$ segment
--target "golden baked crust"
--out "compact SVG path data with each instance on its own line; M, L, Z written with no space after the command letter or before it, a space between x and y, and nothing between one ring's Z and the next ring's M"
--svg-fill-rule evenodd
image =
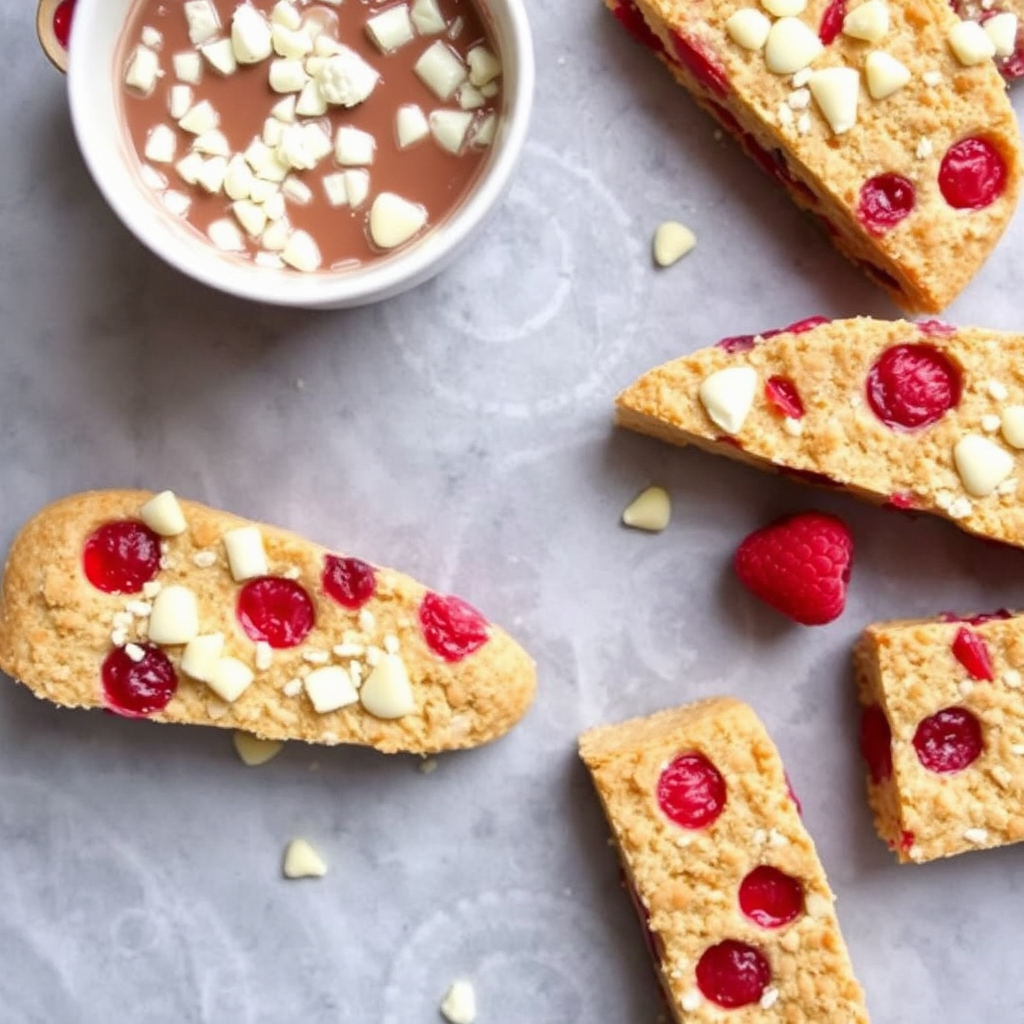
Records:
M794 202L820 219L836 248L890 294L897 305L910 312L937 312L946 307L980 269L1011 219L1019 197L1022 164L1018 128L1002 79L991 59L970 67L962 66L949 47L948 33L959 22L946 0L887 0L890 29L876 45L839 33L809 66L815 71L842 66L860 71L861 84L856 124L836 135L813 100L809 103L790 75L768 72L763 52L744 49L731 39L725 24L735 11L760 6L748 0L606 0L607 5L656 51L673 75L765 171L786 189ZM941 163L951 147L968 138L983 138L995 148L1005 165L1005 186L998 198L978 208L952 208L939 185ZM912 184L915 193L912 211L892 227L868 229L858 213L864 183L894 173ZM864 84L864 62L872 50L880 50L901 62L912 75L907 85L883 99L872 99ZM833 0L809 0L799 18L816 35ZM685 58L696 49L705 65L698 76Z
M1024 840L1024 812L1018 796L1024 789L1024 703L1019 666L1024 665L1024 615L980 622L948 621L944 618L882 622L866 627L853 652L859 699L872 716L882 712L885 721L865 715L861 746L869 756L868 795L878 832L902 862L919 862ZM982 747L979 757L963 769L942 774L927 769L916 752L914 740L922 721L948 709L971 713L979 724ZM982 643L991 665L991 679L976 678L954 653L954 643L964 629Z
M927 324L860 318L834 321L797 333L786 331L736 353L715 345L651 370L616 397L617 424L677 444L692 444L760 468L792 472L795 479L839 487L865 499L944 516L966 531L1017 546L1024 546L1024 508L1019 474L1022 455L1000 435L1000 417L1015 406L1024 405L1024 336L974 328L946 329ZM865 392L869 372L881 355L899 345L922 345L943 354L958 371L963 385L958 403L934 423L914 430L892 429L873 412ZM758 392L740 430L730 438L712 422L697 394L702 381L716 371L733 366L753 367L758 374ZM956 445L967 435L983 437L1012 458L1012 470L993 492L981 497L968 493L953 458ZM771 376L789 379L797 389L805 410L796 433L766 397L764 387Z
M221 631L226 637L224 652L255 669L254 682L233 704L221 700L210 688L180 672L181 645L164 648L178 674L178 690L164 709L147 716L156 721L217 726L244 730L265 738L365 745L387 752L430 752L476 746L501 736L523 716L535 693L535 666L526 652L499 628L490 624L487 642L460 661L452 664L430 651L419 626L418 609L428 588L399 572L377 567L377 591L361 611L350 611L325 595L320 581L327 549L277 527L259 524L271 575L289 575L303 585L315 608L315 626L300 646L273 651L272 665L256 670L256 646L239 625L234 609L240 587L229 573L222 536L226 531L252 522L190 501L180 501L188 525L185 533L164 540L160 584L186 584L196 596L202 633ZM150 492L113 490L75 494L43 509L21 531L9 552L0 601L0 668L41 697L67 707L97 707L105 705L100 669L112 648L112 623L128 602L143 595L103 593L88 582L83 569L83 544L96 527L113 520L136 519ZM333 712L317 713L304 692L289 696L285 691L323 659L346 665L350 659L330 653L348 631L366 646L397 642L412 685L416 710L398 719L382 720L365 711L358 702ZM147 620L135 618L128 639L143 641ZM200 568L193 557L203 550L205 557L214 564Z
M658 956L658 970L675 1020L720 1022L723 1011L699 995L695 974L696 963L708 947L729 938L756 946L769 960L772 978L760 1002L727 1011L730 1021L800 1024L868 1021L861 990L855 979L833 909L833 897L813 845L795 806L777 749L751 708L733 699L715 698L615 725L595 728L579 736L579 754L591 773L634 893L648 916L648 924ZM718 818L702 829L679 828L662 812L655 793L663 770L678 754L700 752L718 769L726 784L725 806ZM804 912L789 923L774 929L762 928L741 912L736 893L745 874L761 864L773 866L803 884Z

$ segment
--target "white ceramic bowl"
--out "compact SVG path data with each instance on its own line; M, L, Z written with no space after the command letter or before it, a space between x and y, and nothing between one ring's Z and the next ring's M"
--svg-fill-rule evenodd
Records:
M178 270L221 291L254 301L307 308L339 308L375 302L400 293L432 277L461 252L502 197L510 181L526 137L532 104L535 73L532 40L522 0L474 0L493 31L503 64L504 107L490 152L470 194L452 214L408 248L359 269L305 274L262 267L226 258L197 233L183 228L159 204L141 180L118 112L122 73L115 61L121 29L134 0L77 0L67 79L72 120L80 149L94 179L112 209L143 244Z

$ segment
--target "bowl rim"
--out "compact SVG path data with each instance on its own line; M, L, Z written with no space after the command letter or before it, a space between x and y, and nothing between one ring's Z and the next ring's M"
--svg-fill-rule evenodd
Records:
M481 224L506 191L525 144L531 116L535 83L535 56L524 0L476 0L491 24L502 57L506 101L489 158L465 199L443 222L407 249L352 271L303 273L261 267L254 271L252 263L226 259L192 229L168 230L167 216L138 183L138 172L129 161L136 159L122 133L114 141L103 125L96 131L95 105L105 106L109 121L118 123L115 66L120 32L102 31L110 18L111 0L78 0L68 62L67 91L74 135L91 176L110 207L132 234L157 256L194 280L240 298L269 304L307 308L352 306L379 300L409 289L438 273ZM95 73L97 62L108 66L112 73L102 76ZM126 9L134 0L124 0Z

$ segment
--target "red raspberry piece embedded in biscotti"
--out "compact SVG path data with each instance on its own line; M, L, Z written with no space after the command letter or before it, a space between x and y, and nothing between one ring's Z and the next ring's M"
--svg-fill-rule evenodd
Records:
M433 652L449 662L457 662L468 656L486 643L490 635L487 621L476 609L460 598L428 592L422 600L419 613L421 629L428 646Z
M826 46L832 43L840 34L847 11L846 0L830 0L822 16L818 33L820 41Z
M883 352L869 370L866 387L868 403L877 417L888 426L908 430L916 430L937 422L945 413L959 404L962 392L962 378L959 368L945 355L933 346L925 344L904 344L890 347Z
M913 746L920 762L927 770L941 774L952 774L963 770L971 765L980 755L983 749L983 739L980 723L973 713L963 707L948 707L921 721L915 732Z
M1006 620L1013 617L1013 613L1004 608L993 611L969 616L960 615L953 612L942 612L937 617L941 622L961 622L976 626L981 625L988 622Z
M725 780L707 757L697 752L689 752L676 757L663 771L658 782L657 793L659 805L668 818L681 827L694 830L707 827L718 818L725 806L727 795Z
M843 612L853 556L853 540L845 524L837 517L818 512L806 512L784 518L749 535L738 548L733 562L736 574L745 587L779 612L803 625L821 625L832 621Z
M879 784L891 778L893 770L891 727L884 712L879 705L871 705L863 709L860 726L860 751L867 764L872 783Z
M725 1009L733 1009L759 1002L771 980L771 971L767 959L760 950L744 942L729 939L708 948L701 956L696 967L696 977L699 990L708 1000Z
M908 216L914 209L917 191L908 179L893 173L886 173L869 179L861 186L857 215L868 231L877 236L884 235Z
M804 911L804 896L803 887L799 881L771 865L760 865L746 875L740 885L738 897L741 910L751 921L764 928L778 928L796 919Z
M374 568L367 563L355 558L328 554L325 559L325 564L322 576L322 585L326 593L345 608L357 610L373 597L376 590L376 576Z
M783 415L793 419L801 419L804 415L804 407L795 384L791 379L779 375L768 378L765 388L765 394L767 401Z
M702 42L694 38L675 31L672 38L675 52L679 62L689 70L696 80L711 91L721 96L728 96L729 88L728 77L724 68Z
M968 137L957 142L948 149L941 162L938 178L939 188L947 203L955 209L978 209L988 206L1002 195L1005 190L1007 178L1007 168L1004 158L993 144L984 138Z
M145 583L155 578L160 568L160 537L143 523L133 520L119 520L106 523L96 529L86 541L83 554L83 566L86 577L93 586L106 593L135 593L140 591Z
M962 627L958 631L952 644L952 653L975 680L993 681L994 677L991 659L986 645L982 637L966 627Z
M613 11L616 18L635 40L657 53L664 53L664 46L661 40L651 29L633 0L623 0Z
M172 664L160 648L147 644L141 645L142 657L136 662L123 647L114 648L104 661L101 671L106 706L113 712L128 717L142 717L162 710L172 699L177 689L178 679Z
M265 642L275 649L291 648L299 645L313 628L315 615L313 603L303 587L296 581L280 577L265 576L252 580L245 584L238 597L236 613L243 630L252 640Z

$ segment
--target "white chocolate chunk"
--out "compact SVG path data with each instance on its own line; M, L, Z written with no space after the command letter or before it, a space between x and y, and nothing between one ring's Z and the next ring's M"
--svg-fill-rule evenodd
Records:
M153 89L160 74L159 59L158 54L148 47L140 44L134 49L125 73L125 85L144 94L149 94Z
M300 60L283 58L271 61L268 79L271 89L277 93L299 93L309 80Z
M911 78L911 73L906 66L886 52L877 50L868 54L865 63L865 73L869 95L874 99L879 100L886 98L907 85Z
M429 124L425 115L419 106L412 104L407 104L399 107L396 116L396 137L399 148L406 148L419 141L429 134Z
M291 233L285 246L281 253L281 258L294 269L306 272L316 271L321 265L322 257L314 239L306 232L299 229Z
M267 198L262 205L262 209L268 221L278 220L284 216L286 211L285 204L285 197L279 189Z
M196 182L210 194L217 194L222 189L228 161L222 156L212 156L204 159ZM230 220L223 223L230 224Z
M244 156L236 153L228 160L223 186L224 191L229 198L236 201L250 198L250 192L254 177L252 170L246 162Z
M431 133L436 142L445 150L456 155L461 151L474 116L470 111L441 109L432 111L429 116L429 125Z
M238 63L246 65L257 63L269 57L273 50L271 38L271 28L263 16L255 7L243 3L235 8L232 18L231 41L235 58Z
M144 26L141 32L140 38L142 43L152 49L160 49L163 42L163 34L155 28L151 26Z
M410 16L417 32L421 35L430 35L443 33L447 26L436 0L414 0L411 7Z
M375 199L370 209L369 224L370 237L374 244L382 249L390 249L401 245L413 238L427 223L427 209L420 204L412 202L392 192L380 192Z
M671 505L668 493L661 486L650 486L637 495L622 513L622 521L624 525L649 532L660 532L668 526L671 516Z
M217 128L197 135L193 142L192 148L196 152L209 156L215 156L224 157L226 161L231 155L231 150L226 136Z
M316 166L317 160L310 148L304 124L296 124L283 126L281 140L275 151L278 160L289 167L298 170L311 169Z
M953 453L955 466L966 491L973 497L984 497L992 493L1013 472L1015 457L991 440L979 435L965 435L955 445Z
M823 46L817 34L803 21L794 17L782 17L772 25L765 44L764 54L766 66L770 72L777 74L792 74L808 66L823 51Z
M343 172L345 186L348 203L354 209L362 205L368 196L370 187L370 174L364 169L352 169Z
M149 160L155 163L172 163L175 158L177 139L175 132L165 124L157 124L148 132L144 148L144 156Z
M324 860L306 840L298 838L291 841L286 849L283 866L283 875L289 879L297 879L311 877L323 877L327 872L327 866Z
M457 980L450 987L439 1008L442 1015L450 1024L474 1024L477 1012L475 991L470 982L463 980Z
M847 14L844 19L842 31L844 35L874 44L878 43L888 33L890 22L888 5L882 0L866 0Z
M264 122L263 130L261 134L261 139L268 147L275 148L280 144L283 137L284 124L273 117L267 117Z
M247 732L236 730L233 734L233 745L240 760L248 767L257 767L267 763L279 754L284 745L281 741L264 739Z
M188 184L197 184L200 176L203 170L204 160L198 153L189 153L176 164L175 168L180 177Z
M343 166L364 166L372 164L376 147L375 137L371 134L349 125L341 125L337 131L334 144L334 155L337 163Z
M314 41L314 54L318 57L328 57L343 52L346 48L337 40L325 33L318 34Z
M202 61L200 55L193 51L183 51L172 55L172 64L176 78L181 82L196 85L200 83L202 78Z
M353 684L349 673L339 666L330 665L310 671L304 681L304 688L315 710L321 714L329 713L353 704L359 700L359 696Z
M447 100L453 96L457 89L468 78L468 71L462 61L447 44L438 40L426 49L414 65L414 71L424 84L429 88L442 100Z
M856 122L860 85L860 74L856 69L845 67L832 67L813 72L808 83L811 94L835 135L839 135L851 129Z
M193 90L189 85L181 84L175 84L170 88L168 96L168 111L171 118L176 121L180 120L193 105Z
M179 127L183 130L196 135L218 128L220 121L219 114L208 100L204 99L192 106L179 120Z
M339 207L349 205L344 173L337 172L323 176L322 182L328 203L333 207Z
M405 3L389 8L368 19L366 23L366 30L372 40L383 53L390 53L411 41L415 37L415 32L408 8Z
M379 78L378 72L355 52L347 47L341 47L340 52L328 58L316 76L316 80L326 101L332 105L350 108L366 100L373 92Z
M993 44L996 57L1001 58L1009 57L1015 52L1018 23L1017 15L1009 11L1004 11L994 15L983 22L983 27Z
M177 536L185 532L187 525L183 511L173 491L165 490L157 494L146 502L140 510L140 517L145 524L156 533L163 537Z
M464 82L456 92L456 97L459 105L462 110L475 110L481 108L486 104L486 100L483 94L479 89L468 82Z
M269 570L261 531L256 525L249 525L227 531L223 536L229 569L234 580L240 582L267 574Z
M140 167L140 177L144 184L151 189L158 192L164 189L167 184L167 180L164 174L148 163L143 163Z
M493 141L496 133L497 123L497 117L492 111L483 117L474 127L471 133L470 143L474 146L479 147L484 147L490 145Z
M264 207L255 203L248 199L243 199L232 203L232 211L242 228L252 237L259 237L265 229L268 219L268 215Z
M775 17L796 16L803 12L806 7L806 0L761 0L761 3L765 10Z
M261 238L260 242L264 249L274 253L283 251L287 244L291 229L285 220L278 220L269 225Z
M302 16L298 9L288 0L278 0L270 14L272 24L279 25L293 30L299 28L302 22Z
M273 151L260 139L253 139L243 154L244 159L255 174L259 174L262 169L275 159Z
M498 57L486 47L482 45L476 45L469 50L466 58L469 70L469 81L478 88L488 84L502 74L502 66Z
M963 837L966 841L976 845L982 845L989 841L989 832L984 828L968 828L963 832Z
M199 634L198 606L194 591L182 585L172 584L161 589L154 599L148 625L148 636L151 641L158 644L186 644Z
M415 701L405 664L398 655L384 653L358 692L358 698L366 711L378 718L388 720L400 718L415 711Z
M726 23L726 30L731 39L738 45L752 52L760 51L766 43L771 27L771 20L760 11L754 8L740 8L731 15Z
M758 383L758 372L751 367L729 367L711 374L702 381L697 394L709 418L721 429L731 436L739 433L752 406Z
M295 114L306 117L319 117L326 113L328 106L318 83L310 79L303 87L298 97L295 107Z
M691 251L696 245L696 237L692 230L681 223L676 221L664 221L656 230L653 242L653 253L655 261L659 267L669 267Z
M192 200L188 194L175 190L169 189L162 194L161 198L165 207L173 216L181 217L187 214L191 206Z
M221 699L228 703L234 703L249 688L254 678L254 673L246 664L233 657L222 657L213 665L205 682Z
M201 46L200 51L212 67L224 76L229 76L235 72L238 66L231 40L225 38L215 40Z
M314 51L314 39L308 30L290 27L279 24L273 24L271 31L272 45L274 52L284 59L300 60Z
M453 40L457 39L462 32L465 26L465 21L461 15L457 15L449 25L447 32L448 37Z
M184 9L190 40L194 45L200 45L214 38L219 31L220 23L215 7L209 0L185 0Z
M289 176L282 184L281 191L286 199L298 205L307 205L313 200L313 194L309 186L299 179L293 176Z
M949 29L948 38L949 44L958 61L965 66L977 65L992 58L996 52L995 44L983 27L975 21L960 21Z
M246 248L245 241L236 224L227 218L221 218L211 223L207 229L207 235L216 248L224 252L244 252Z
M1024 406L1014 405L1007 407L1002 410L1000 421L1001 425L1001 432L1004 439L1010 446L1016 449L1024 449Z
M221 632L196 636L185 647L181 661L181 670L190 677L203 682L207 682L223 653L224 637Z
M297 100L293 93L285 96L280 100L275 103L271 109L271 115L276 119L284 123L292 123L296 118L296 112Z
M254 178L250 190L250 197L255 203L265 204L279 189L279 184L260 178Z

